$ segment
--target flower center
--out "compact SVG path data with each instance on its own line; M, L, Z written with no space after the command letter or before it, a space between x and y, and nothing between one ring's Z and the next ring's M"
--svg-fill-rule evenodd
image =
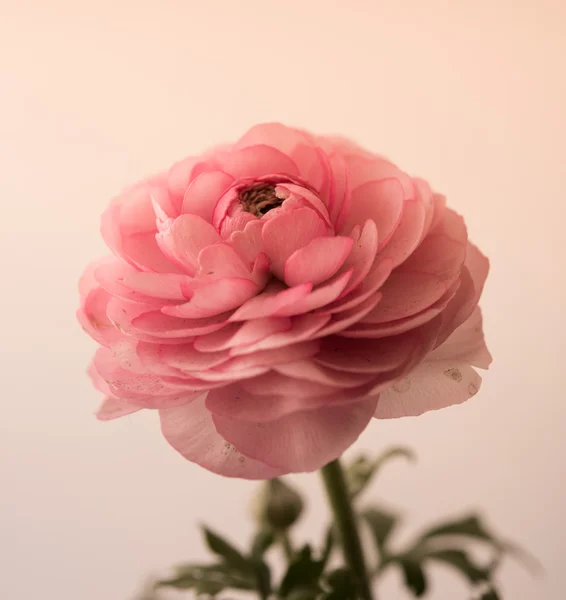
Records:
M260 218L269 211L282 205L285 198L284 194L277 193L275 184L269 183L258 183L242 189L239 193L239 199L244 211L248 212Z

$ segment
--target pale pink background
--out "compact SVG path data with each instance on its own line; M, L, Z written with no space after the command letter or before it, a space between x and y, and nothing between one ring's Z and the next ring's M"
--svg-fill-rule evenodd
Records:
M0 598L8 600L128 600L146 574L184 558L204 557L195 525L203 520L242 539L252 527L242 516L253 484L222 479L183 461L161 438L152 413L102 425L90 416L98 400L83 372L94 347L75 323L76 282L84 264L103 251L97 221L109 198L125 184L215 142L236 137L255 121L276 119L322 132L341 132L394 159L412 173L427 177L467 218L473 239L492 257L493 269L484 298L486 328L495 362L481 393L466 405L414 420L372 423L356 448L377 451L393 442L411 444L421 457L418 469L393 465L374 489L374 495L407 511L411 531L433 518L483 506L493 524L537 554L548 569L545 579L535 580L512 563L501 571L505 600L559 600L564 598L566 541L564 339L565 106L566 8L561 0L294 1L18 1L0 0L0 229L2 288L0 463ZM302 537L320 532L326 514L316 476L297 478L313 497ZM434 578L436 600L468 598L458 578L439 569ZM383 600L408 598L395 574L382 587Z

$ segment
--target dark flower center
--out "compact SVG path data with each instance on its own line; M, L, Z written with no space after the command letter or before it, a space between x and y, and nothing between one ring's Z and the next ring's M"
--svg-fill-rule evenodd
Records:
M275 185L271 183L258 183L242 189L239 193L239 199L244 211L248 212L260 218L270 210L281 206L285 198L283 196L279 197L277 194Z

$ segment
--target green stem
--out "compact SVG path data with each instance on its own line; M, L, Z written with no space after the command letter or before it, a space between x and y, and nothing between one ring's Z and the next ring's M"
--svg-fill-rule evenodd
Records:
M294 553L290 539L288 533L282 530L278 535L278 539L284 552L286 559L290 563L294 555Z
M364 560L363 551L355 517L341 464L338 459L321 468L321 472L325 485L327 494L333 511L335 524L339 534L345 560L352 573L357 581L360 597L364 600L373 600L373 597Z

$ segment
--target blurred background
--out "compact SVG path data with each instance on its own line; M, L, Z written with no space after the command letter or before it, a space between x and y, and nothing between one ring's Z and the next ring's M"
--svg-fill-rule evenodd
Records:
M427 178L467 220L472 238L492 259L492 271L483 300L486 333L495 361L480 394L467 404L416 419L372 423L352 451L378 451L393 443L409 444L420 456L417 468L399 464L386 469L371 493L407 514L407 533L432 520L480 508L494 527L535 553L548 571L538 580L509 561L500 573L505 600L561 600L564 596L563 564L566 553L566 404L564 397L565 315L564 249L566 140L566 5L560 0L392 1L220 0L100 0L96 2L0 0L0 233L2 280L0 467L0 597L7 600L129 600L146 577L178 561L205 557L196 523L204 522L240 541L250 535L252 523L243 517L254 483L222 479L184 461L162 440L155 415L148 412L102 425L91 416L99 400L84 372L95 346L75 323L76 283L86 262L105 252L98 230L99 213L123 186L217 142L235 139L256 121L277 120L323 133L342 133L391 158L410 173ZM310 511L298 537L317 536L328 516L316 474L292 478L310 494ZM434 574L433 599L468 598L460 579L439 568ZM381 598L408 599L395 572L384 580Z

